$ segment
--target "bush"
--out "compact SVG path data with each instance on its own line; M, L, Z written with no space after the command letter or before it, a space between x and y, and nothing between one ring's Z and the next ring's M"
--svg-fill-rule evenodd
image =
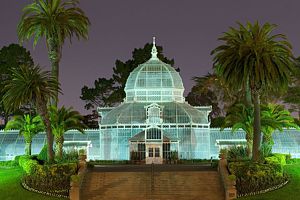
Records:
M286 154L286 163L288 164L292 158L291 154Z
M19 158L23 155L17 155L19 156L15 156L14 160L17 165L19 165Z
M210 127L214 128L218 128L222 127L225 123L225 117L215 117L217 118L213 118L211 119L211 123Z
M44 161L45 163L48 159L48 149L47 144L45 144L42 149L38 155L37 159L38 157L38 159Z
M272 144L266 143L265 143L261 145L260 153L260 157L262 161L265 157L269 157L272 153Z
M9 168L18 166L18 162L17 164L14 160L9 160L11 161L0 161L0 167L2 167Z
M26 173L27 174L31 174L35 173L38 169L39 167L40 169L41 165L40 166L37 160L33 160L32 157L33 156L23 155L25 156L20 156L19 159L19 165Z
M283 166L286 165L286 154L284 154L274 153L273 156L277 158L279 163Z
M67 163L74 162L78 162L78 151L74 150L70 150L72 151L63 151L63 155L61 160L59 160L59 163Z
M234 146L230 148L227 153L227 159L230 161L241 161L250 159L248 157L248 156L246 147L240 146Z
M236 186L238 195L244 195L249 193L256 192L267 189L280 184L284 182L288 179L286 175L282 172L281 166L278 162L277 158L273 157L269 159L271 163L265 164L253 163L249 161L239 162L232 162L228 165L230 172L236 176Z
M36 170L36 173L29 175L24 176L23 181L24 181L26 185L39 191L41 191L49 193L63 195L68 196L68 191L70 188L70 180L72 175L76 175L78 171L78 167L77 163L67 163L63 164L45 165Z

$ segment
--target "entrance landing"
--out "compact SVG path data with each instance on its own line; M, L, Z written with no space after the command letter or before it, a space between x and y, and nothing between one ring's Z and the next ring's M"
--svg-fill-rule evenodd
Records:
M210 168L196 166L174 165L155 165L153 169L148 165L143 165L141 166L127 166L97 167L87 174L83 183L81 193L81 200L104 200L108 199L125 200L140 200L144 199L149 200L172 199L181 200L200 200L224 200L224 194L218 173Z

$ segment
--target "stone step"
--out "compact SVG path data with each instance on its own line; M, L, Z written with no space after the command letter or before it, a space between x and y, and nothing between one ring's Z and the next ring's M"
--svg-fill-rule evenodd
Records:
M224 196L218 173L214 171L195 171L179 172L175 171L169 172L155 172L153 181L151 178L151 173L147 172L102 172L96 171L87 174L82 184L81 197L82 200L118 199L122 200L129 199L135 200L146 199L152 200L167 199L177 199L175 200L188 199L215 200L220 200L224 199Z

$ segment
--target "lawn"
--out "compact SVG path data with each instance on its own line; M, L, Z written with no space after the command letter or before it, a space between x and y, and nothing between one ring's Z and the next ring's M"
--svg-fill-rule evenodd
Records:
M42 200L40 199L47 200L64 200L66 199L46 196L32 192L30 192L24 189L23 188L20 183L20 180L22 176L22 169L20 168L12 168L8 169L0 168L0 199L3 200L15 200L19 199L26 200Z
M241 200L292 200L299 199L300 197L300 189L299 191L300 185L300 162L296 164L286 165L285 168L288 174L290 174L291 178L290 182L285 186L282 188L278 190L259 195L248 197L238 198Z

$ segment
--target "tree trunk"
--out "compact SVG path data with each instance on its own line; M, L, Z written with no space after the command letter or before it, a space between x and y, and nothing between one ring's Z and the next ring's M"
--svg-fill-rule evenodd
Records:
M252 105L251 91L249 83L249 77L248 77L246 82L245 91L245 105L248 107Z
M48 149L48 161L49 163L53 163L54 159L53 146L53 136L50 121L48 112L47 107L47 102L45 101L42 101L38 102L38 109L40 114L43 119L43 121L46 127L47 143Z
M247 154L250 159L252 156L252 150L253 144L253 140L247 140Z
M6 112L4 112L4 127L6 127L6 125L8 122L9 114Z
M31 155L31 150L32 142L25 142L25 154L27 155Z
M254 132L253 139L253 153L252 160L257 162L258 160L259 162L260 154L261 136L261 126L260 107L260 97L258 91L254 90L256 91L253 91L253 95L254 113L254 123L253 128Z
M48 56L51 63L51 73L56 79L59 84L59 64L61 56L61 48L56 38L50 38L47 40L48 48ZM56 105L54 106L57 107L58 101L58 92L57 90L55 97L50 100L50 104L52 105Z
M63 153L63 145L64 139L63 137L59 137L57 138L56 139L56 153L59 159L62 159Z

